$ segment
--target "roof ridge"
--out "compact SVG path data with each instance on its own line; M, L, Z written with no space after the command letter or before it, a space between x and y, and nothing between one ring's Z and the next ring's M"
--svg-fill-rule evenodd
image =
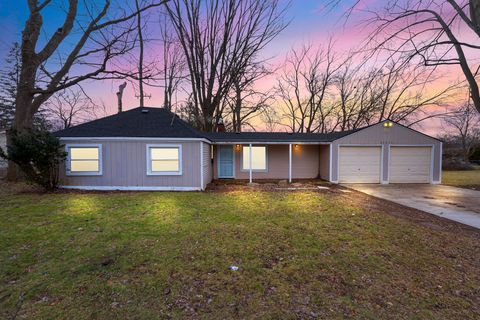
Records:
M118 113L119 112L99 118L89 121L84 122L70 127L55 131L54 133L57 134L70 129L75 128L86 125L89 125L93 123L114 117L120 115L120 114L129 112L139 108L141 107L136 107L138 108L134 108Z

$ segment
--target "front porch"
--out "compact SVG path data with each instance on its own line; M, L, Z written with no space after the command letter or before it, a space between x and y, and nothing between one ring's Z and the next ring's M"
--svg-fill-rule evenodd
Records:
M285 180L290 183L296 180L303 179L317 179L330 180L330 144L324 144L303 143L278 144L245 143L241 144L217 144L212 146L212 162L214 179L229 180L227 179L242 180L252 183L258 181Z

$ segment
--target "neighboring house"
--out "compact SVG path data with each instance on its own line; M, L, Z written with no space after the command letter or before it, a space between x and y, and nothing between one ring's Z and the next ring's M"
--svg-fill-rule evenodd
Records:
M2 148L5 152L6 150L6 131L0 131L0 148ZM3 169L7 168L8 162L2 158L0 156L0 170Z
M108 190L203 190L212 179L243 179L251 181L258 179L283 179L287 180L320 178L336 183L440 183L442 144L439 140L393 122L387 121L356 130L326 134L308 133L273 133L255 132L233 133L201 133L191 127L171 112L160 108L138 108L79 125L56 133L68 152L68 157L61 173L61 182L65 188Z

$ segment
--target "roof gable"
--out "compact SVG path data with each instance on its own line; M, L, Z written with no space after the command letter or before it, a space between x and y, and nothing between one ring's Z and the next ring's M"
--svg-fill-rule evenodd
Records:
M403 144L410 142L414 144L420 143L429 144L441 141L436 138L427 135L419 131L413 129L391 120L383 120L383 121L361 128L338 139L336 142L341 143L363 143L372 142L381 143L383 140L393 144ZM390 127L384 127L384 122L390 122L394 124Z

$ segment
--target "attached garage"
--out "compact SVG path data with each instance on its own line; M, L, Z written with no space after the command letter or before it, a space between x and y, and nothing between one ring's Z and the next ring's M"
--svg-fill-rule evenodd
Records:
M396 183L429 183L436 184L441 182L442 150L442 141L397 123L387 120L367 127L354 130L331 142L330 149L330 175L329 180L335 183L379 183L383 184Z
M390 165L389 170L390 174L389 183L430 183L431 179L431 161L432 147L414 146L390 146Z
M381 169L381 154L382 148L375 146L372 147L368 146L341 146L339 150L339 183L380 183Z

